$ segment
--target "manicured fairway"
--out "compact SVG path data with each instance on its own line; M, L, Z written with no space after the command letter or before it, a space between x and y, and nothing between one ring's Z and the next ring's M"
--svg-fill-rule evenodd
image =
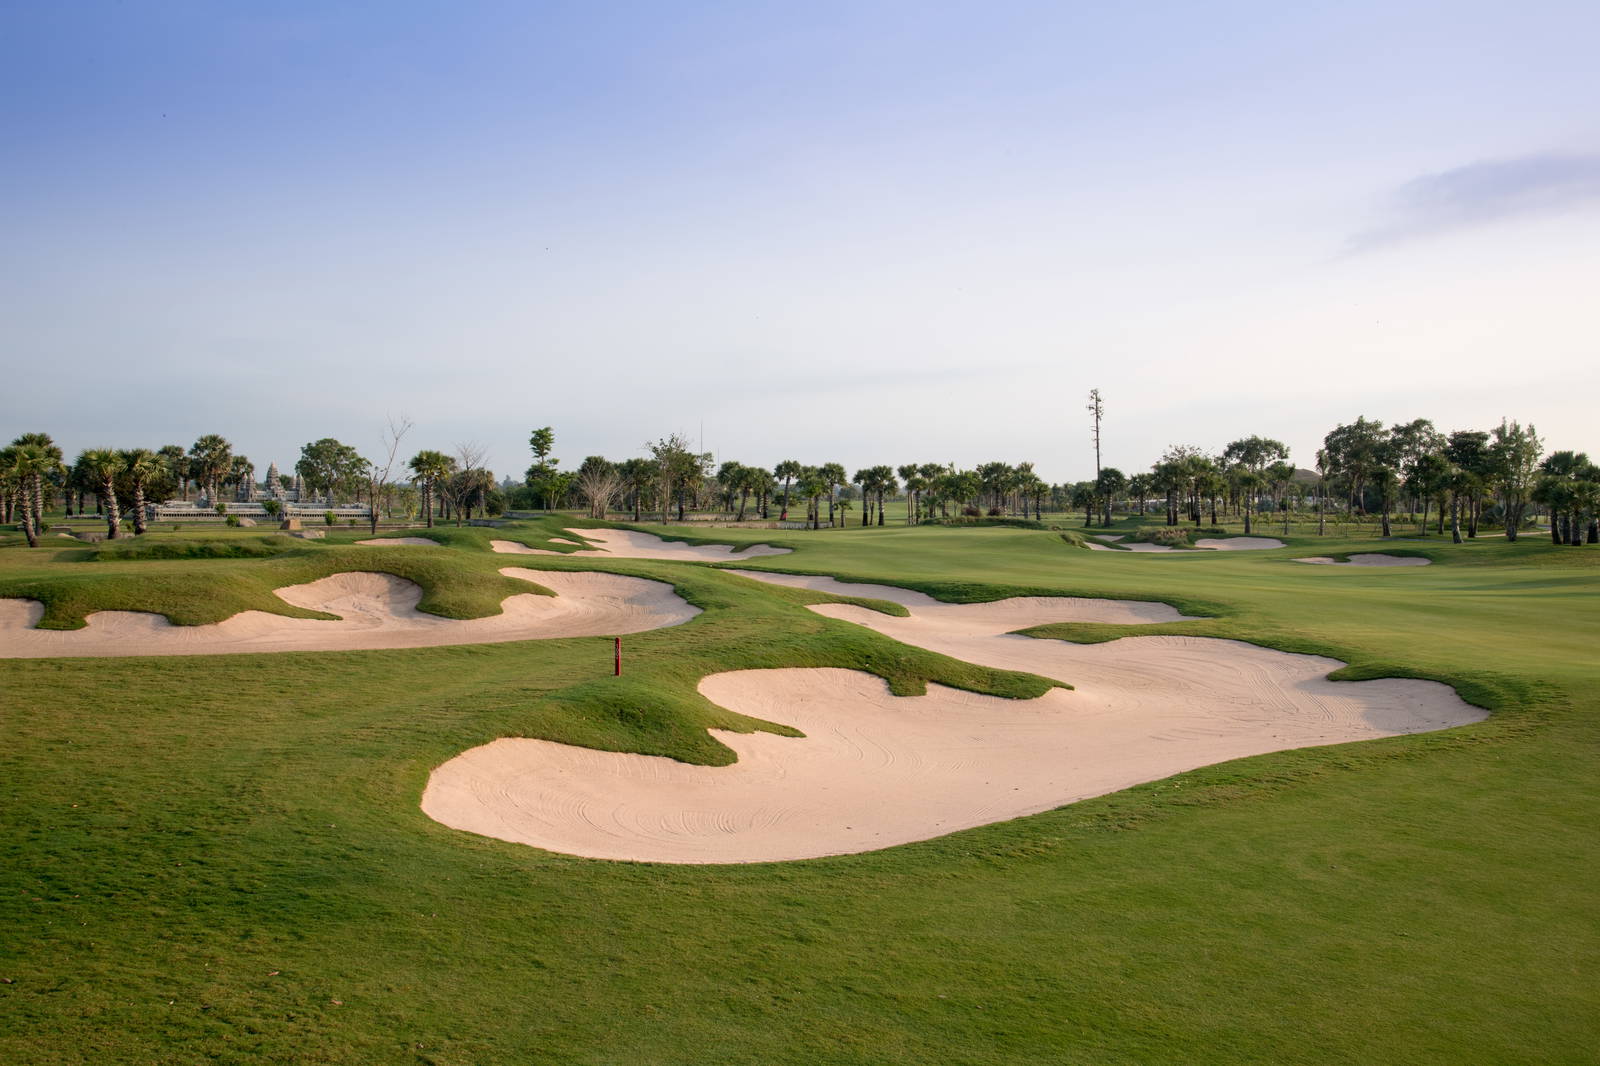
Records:
M758 666L843 666L880 672L905 693L930 680L1008 695L1036 695L1042 682L956 663L803 609L823 595L762 586L691 563L537 557L535 567L597 569L670 581L704 613L686 625L627 638L626 676L614 680L606 638L389 651L184 658L1 661L0 1062L197 1062L456 1063L1589 1062L1600 1032L1600 548L1552 548L1546 540L1396 541L1380 550L1426 552L1434 566L1378 570L1293 564L1293 557L1374 551L1374 541L1294 536L1283 550L1170 557L1083 551L1047 530L890 528L816 533L686 529L684 535L796 550L727 564L906 584L951 599L990 599L1023 591L1162 600L1208 618L1141 629L1231 637L1346 659L1350 676L1412 675L1447 681L1496 714L1462 730L1244 759L1036 816L881 852L805 862L738 867L647 866L575 859L452 831L424 817L417 804L431 767L497 736L522 735L713 762L727 758L702 727L754 728L695 693L702 674ZM433 531L445 548L317 546L263 558L92 558L89 548L0 549L0 594L46 598L55 625L100 607L147 606L195 623L273 604L271 588L351 569L384 569L423 585L423 608L469 618L528 585L500 577L488 533L555 550L564 521L513 529ZM1076 624L1040 635L1106 640L1114 628Z

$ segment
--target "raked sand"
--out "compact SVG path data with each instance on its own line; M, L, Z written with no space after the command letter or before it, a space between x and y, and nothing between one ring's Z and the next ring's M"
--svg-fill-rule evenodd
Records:
M491 548L497 552L516 554L561 555L568 557L603 556L618 558L708 562L737 561L756 557L789 554L792 549L756 544L742 550L730 545L692 545L666 540L651 534L630 530L608 529L589 529L582 532L582 536L602 547L598 549L585 549L574 552L556 552L528 547L518 542L503 540L491 540ZM552 542L574 543L563 538L551 538Z
M801 728L804 739L715 731L739 758L731 767L701 767L658 757L603 752L539 740L503 739L471 750L435 769L423 798L423 811L454 828L580 856L675 863L738 863L806 858L878 849L1037 812L1213 763L1264 752L1441 729L1486 717L1443 684L1401 679L1338 684L1325 679L1337 660L1282 653L1234 641L1181 637L1133 637L1095 646L1007 635L1007 630L1053 621L1150 622L1182 617L1168 605L1096 600L1029 598L974 605L939 604L908 590L821 578L744 572L758 580L902 602L912 617L895 618L847 605L817 605L812 609L969 662L1037 673L1076 685L1033 700L1013 701L930 686L926 696L899 699L876 676L836 669L756 670L713 675L699 685L705 696L732 711Z
M363 546L407 546L440 547L440 543L431 539L422 537L392 537L361 540L354 543Z
M508 566L501 574L541 584L557 595L521 594L507 597L498 616L466 620L446 619L416 609L423 590L411 582L389 574L350 572L276 590L277 595L292 605L340 616L338 621L288 617L250 610L211 625L175 626L156 613L109 611L90 614L85 629L66 631L35 629L44 607L33 600L0 599L0 658L196 655L233 653L385 649L635 633L680 624L701 613L665 583L602 573L543 571Z

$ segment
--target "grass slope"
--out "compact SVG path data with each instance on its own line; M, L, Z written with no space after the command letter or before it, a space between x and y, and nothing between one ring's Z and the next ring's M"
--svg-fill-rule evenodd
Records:
M704 868L601 863L451 832L422 816L416 802L431 766L497 735L533 735L712 762L726 757L704 726L757 727L698 698L693 682L714 669L833 664L877 670L907 693L932 680L1026 696L1044 683L953 663L805 611L799 597L700 565L539 557L537 567L611 570L667 579L707 612L686 626L626 638L627 676L609 678L609 642L600 638L386 652L0 662L6 742L0 760L0 1058L14 1062L634 1063L1585 1062L1600 1043L1597 741L1600 554L1539 543L1415 544L1436 566L1369 572L1290 564L1292 556L1371 549L1371 541L1297 540L1282 551L1167 558L1081 551L1053 532L886 528L783 536L798 552L772 565L989 599L1024 591L1164 599L1214 615L1182 627L1344 657L1355 675L1397 670L1448 680L1497 713L1467 730L1243 759L1040 815L883 852L800 863ZM566 522L504 530L445 530L448 549L318 547L271 559L102 560L63 550L0 551L0 591L62 588L60 617L139 594L201 616L208 596L252 603L282 579L360 567L472 588L455 606L484 613L508 558L487 553L488 534L547 539ZM773 542L758 531L728 530L726 542ZM1065 636L1100 640L1108 627L1078 627Z

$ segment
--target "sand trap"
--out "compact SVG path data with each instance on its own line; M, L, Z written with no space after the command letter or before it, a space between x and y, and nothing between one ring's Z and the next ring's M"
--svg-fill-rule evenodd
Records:
M1299 563L1340 566L1371 567L1410 567L1430 565L1431 559L1416 557L1401 557L1378 553L1351 554L1346 561L1341 562L1329 557L1314 557L1300 558L1292 560Z
M791 549L758 544L739 551L732 545L692 545L666 540L651 534L628 530L593 529L584 531L583 536L600 545L600 549L585 549L574 552L556 552L531 548L516 542L491 539L491 549L503 553L578 556L606 556L618 558L710 562L736 561L755 557L788 554Z
M561 537L552 537L547 539L552 543L565 544L580 547L585 547L581 542Z
M713 675L699 685L709 699L739 713L799 727L805 739L715 732L739 757L732 767L704 768L657 757L602 752L538 740L503 739L469 751L435 769L423 799L423 811L454 828L576 855L674 863L733 863L794 859L873 850L1037 812L1208 764L1265 752L1446 728L1486 717L1442 684L1404 679L1335 684L1325 679L1336 660L1283 653L1231 641L1182 637L1134 637L1096 646L1005 635L1005 630L1051 621L1154 620L1179 617L1169 605L1035 598L980 605L932 605L908 590L807 577L745 573L775 583L896 600L913 612L905 620L846 605L818 605L812 609L963 660L1044 674L1078 686L1030 701L1010 701L931 686L924 697L897 698L874 676L834 669L757 670Z
M1093 536L1097 539L1108 542L1115 542L1123 540L1126 534L1094 534Z
M416 584L388 574L353 572L275 591L289 604L341 616L338 621L286 617L258 611L246 611L213 625L175 626L156 613L108 611L88 615L86 629L71 631L35 630L44 608L38 601L0 598L0 658L139 656L384 649L635 633L680 624L700 613L665 583L601 573L538 571L512 567L500 570L502 574L539 583L558 595L518 594L504 599L500 616L466 620L447 619L416 610L422 591Z
M354 543L364 546L411 546L440 547L439 542L424 537L393 537L362 540Z

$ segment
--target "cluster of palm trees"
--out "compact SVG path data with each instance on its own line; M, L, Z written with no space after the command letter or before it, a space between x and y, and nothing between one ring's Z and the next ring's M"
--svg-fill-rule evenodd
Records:
M203 436L188 450L172 444L155 451L147 448L120 449L96 447L82 450L72 464L66 464L63 452L47 433L24 433L0 451L0 520L17 523L30 545L37 545L43 526L43 516L60 496L68 516L84 512L84 496L92 495L113 539L120 535L125 511L138 535L146 529L146 501L151 498L162 500L181 494L185 499L191 482L213 501L224 488L254 482L254 469L247 458L233 455L230 443L218 435Z
M454 456L431 448L420 451L407 462L412 481L420 493L420 512L431 529L437 517L455 521L458 526L463 519L470 521L475 511L485 514L498 491L493 473L482 464L482 449L464 445Z

